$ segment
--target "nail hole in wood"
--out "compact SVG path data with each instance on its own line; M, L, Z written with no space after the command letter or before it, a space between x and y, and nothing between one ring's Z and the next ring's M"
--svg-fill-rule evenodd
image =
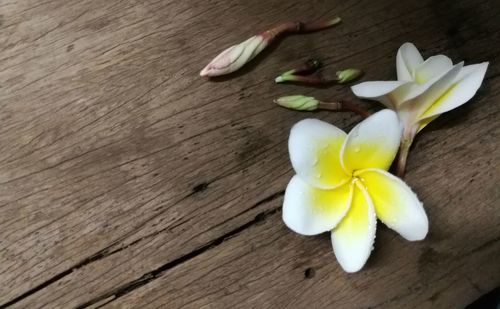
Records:
M263 223L266 217L266 214L263 212L258 214L255 217L255 223L259 225Z
M306 279L310 279L314 277L315 275L315 269L311 267L307 268L306 268L304 272L304 276Z

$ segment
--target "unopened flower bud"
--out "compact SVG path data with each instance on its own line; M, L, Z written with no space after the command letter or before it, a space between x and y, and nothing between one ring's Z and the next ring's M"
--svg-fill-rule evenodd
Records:
M225 75L233 72L237 70L256 56L276 38L283 33L290 32L294 32L299 33L315 31L327 28L337 24L341 21L339 17L336 17L327 21L319 21L307 23L295 22L285 22L271 29L254 36L239 44L230 47L226 49L210 62L200 73L201 76L208 76L206 77Z
M273 101L277 104L281 106L289 109L305 111L312 111L317 109L319 101L313 97L311 97L300 95L294 95L288 96L281 97Z
M347 69L340 71L336 72L337 80L337 82L341 84L350 82L360 77L363 73L361 70L355 69Z
M217 76L231 73L237 70L253 58L268 45L269 40L267 40L261 35L256 35L241 43L230 47L225 50L215 58L200 72L200 76Z

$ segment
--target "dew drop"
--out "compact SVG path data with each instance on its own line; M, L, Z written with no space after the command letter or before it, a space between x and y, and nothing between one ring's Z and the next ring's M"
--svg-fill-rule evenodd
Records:
M360 152L360 148L358 147L357 147L353 150L357 153Z

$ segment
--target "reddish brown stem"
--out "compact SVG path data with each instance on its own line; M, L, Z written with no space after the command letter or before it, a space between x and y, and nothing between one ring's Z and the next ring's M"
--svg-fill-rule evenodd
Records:
M288 71L283 73L282 76L289 75L307 75L313 73L317 70L322 67L322 64L320 60L312 59L310 59L306 61L306 62L299 66Z
M341 19L338 17L336 17L332 19L327 21L316 21L312 22L304 23L301 24L301 28L298 30L301 32L308 32L321 30L335 25L341 22Z
M318 105L318 109L328 110L333 111L339 111L344 110L353 112L365 118L369 116L369 112L362 108L352 103L348 102L320 102Z
M272 40L281 34L287 32L305 33L308 32L317 31L328 28L337 24L342 20L338 16L332 19L327 21L317 21L304 23L300 22L285 22L269 30L262 33L263 36L270 41Z

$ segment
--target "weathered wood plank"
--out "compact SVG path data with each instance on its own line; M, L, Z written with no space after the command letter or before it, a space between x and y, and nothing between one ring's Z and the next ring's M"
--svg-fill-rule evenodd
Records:
M206 59L192 57L192 52L211 45L214 51L220 48L206 34L195 41L178 31L195 27L201 21L194 16L209 12L198 1L168 8L169 3L114 3L103 7L98 1L80 3L54 2L49 6L24 7L23 2L6 5L4 19L7 27L13 24L16 43L3 53L2 83L8 91L3 92L1 144L11 146L2 150L1 196L3 237L2 294L6 301L73 268L96 254L124 246L145 236L168 230L184 221L168 238L180 242L182 249L170 251L172 260L226 232L229 227L222 225L211 234L212 225L226 221L243 210L229 207L242 201L250 208L265 196L275 193L273 186L262 188L263 184L269 185L288 170L273 168L275 172L247 177L246 169L264 160L270 163L266 167L286 166L286 149L270 157L262 153L284 142L288 125L302 116L288 113L277 125L274 119L259 114L276 112L270 101L274 96L273 83L267 83L278 70L277 65L265 76L247 75L240 83L209 84L195 76ZM68 32L66 36L38 26L38 21L46 14ZM223 204L225 208L197 223L200 230L190 230L195 217ZM202 197L193 194L193 188L209 182L216 195ZM212 24L216 13L212 12L201 26L209 33L221 28L221 24ZM241 191L235 191L232 196L225 193L237 188L257 189L259 194L241 196ZM243 31L222 39L230 41L245 35ZM58 70L41 81L48 68ZM274 11L267 14L268 25L274 20ZM198 233L200 240L183 244ZM246 32L254 31L249 16ZM241 16L247 9L240 4L238 10ZM21 50L27 50L35 56L26 57ZM77 18L90 9L90 16ZM285 185L282 179L277 187ZM14 39L8 36L7 43Z
M413 162L430 162L425 165L412 166L407 178L423 199L431 221L431 231L427 240L416 243L408 243L380 224L377 236L376 249L366 268L360 273L346 274L339 267L332 254L328 237L303 237L293 234L280 223L280 212L267 217L264 224L253 226L215 248L160 274L159 278L108 304L112 308L158 307L187 308L226 308L239 307L274 308L278 307L301 308L402 308L427 308L462 307L500 284L500 266L497 260L500 249L500 238L498 204L500 196L498 189L498 144L494 142L498 139L500 131L495 122L499 115L498 108L494 103L482 108L488 99L484 97L473 105L452 113L435 124L420 139L413 157ZM494 88L488 90L494 101L498 100L500 86L496 83ZM461 141L444 148L458 131ZM282 200L278 199L271 202L278 210ZM437 138L449 139L436 144ZM475 133L481 130L486 133L479 136ZM476 192L484 192L480 197Z
M499 231L488 229L497 236L496 241L477 245L468 250L459 247L452 250L445 248L453 241L414 244L406 243L384 229L377 236L379 248L365 270L353 275L346 274L339 268L330 252L328 238L309 239L293 236L282 226L275 223L281 219L278 213L270 218L264 226L256 226L245 231L244 235L231 239L219 248L207 252L167 272L163 276L123 297L108 303L104 308L242 308L364 308L459 308L469 303L499 283L500 269L496 260L500 251ZM454 245L462 241L454 238ZM471 223L464 219L462 223Z
M332 72L338 67L355 66L367 69L367 78L393 77L395 49L406 39L426 48L425 55L444 52L456 60L483 61L499 57L490 44L499 42L498 6L494 1L472 2L359 2L326 3L322 1L281 3L232 1L141 2L131 1L19 1L1 4L0 63L0 145L7 145L0 149L0 203L2 236L0 240L0 304L20 298L16 306L72 307L120 293L135 282L150 283L111 303L124 304L122 300L141 305L138 295L160 296L156 290L168 288L165 281L194 279L184 274L196 254L207 259L207 266L222 267L228 260L213 258L218 253L228 257L234 246L250 240L250 230L266 239L270 224L280 231L280 238L294 243L297 238L284 230L277 214L269 217L266 227L253 227L247 232L241 228L256 223L255 216L280 206L277 198L291 175L286 148L288 129L298 119L310 116L278 109L270 101L278 95L299 92L338 97L351 96L345 87L326 90L272 85L272 77L295 62L315 54L324 57ZM484 279L483 290L495 283L485 270L495 275L490 252L498 248L498 232L493 225L499 218L493 210L498 199L496 166L498 104L483 106L498 99L498 65L493 62L486 85L472 104L438 121L421 138L411 158L408 179L430 208L448 204L446 211L430 210L431 221L444 223L430 243L402 245L406 254L422 254L424 247L447 256L435 260L451 262L440 274L455 268L464 272L484 262L485 271L470 279L476 284ZM342 27L306 36L289 37L242 75L227 82L209 83L197 77L198 70L223 47L254 33L257 25L273 25L277 20L322 17L339 14L346 20ZM320 250L318 262L330 266L328 272L343 277L329 253L329 242L321 239L297 244L304 246L304 262L313 258L308 250ZM461 255L460 235L479 245L493 240L491 245L456 265L449 258ZM350 115L320 113L316 115L347 128L358 120ZM384 277L388 260L401 267L403 258L391 260L392 249L380 257L380 268L366 270ZM445 288L453 282L435 280L435 288L443 289L441 303L457 295ZM399 283L392 296L412 300L404 292L410 284ZM474 193L460 191L462 179L472 179ZM462 286L460 303L479 293ZM316 296L327 295L329 280L319 286ZM214 249L207 247L237 233L235 238ZM280 247L270 246L264 253L270 260ZM370 303L392 299L382 296L363 300ZM281 259L297 259L293 251L286 251ZM460 227L472 215L475 226ZM182 290L159 298L162 304ZM176 276L161 272L175 266ZM206 300L213 290L203 289ZM287 285L296 281L284 276ZM284 288L282 299L290 299ZM291 299L299 304L305 299Z

